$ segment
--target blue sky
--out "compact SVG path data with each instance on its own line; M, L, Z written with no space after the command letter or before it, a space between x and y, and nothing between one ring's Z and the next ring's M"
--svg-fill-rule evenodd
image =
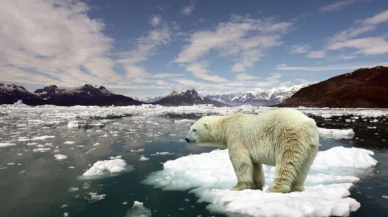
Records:
M0 65L1 81L21 84L30 89L34 89L51 84L68 87L79 86L84 84L103 85L114 92L137 97L157 96L167 94L173 90L183 91L188 88L195 88L201 93L223 93L251 91L318 81L362 67L372 67L378 65L388 65L388 0L299 1L217 0L208 1L162 0L90 0L86 1L72 0L3 0L0 10Z

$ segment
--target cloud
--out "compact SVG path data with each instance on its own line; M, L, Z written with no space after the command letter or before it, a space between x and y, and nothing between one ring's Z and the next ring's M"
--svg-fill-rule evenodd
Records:
M190 4L186 5L188 6L183 7L181 12L186 15L188 15L192 14L193 11L195 7L195 5L193 1L191 1Z
M210 30L194 32L188 39L189 43L183 47L174 62L179 63L193 63L198 61L208 54L212 50L218 51L220 56L230 56L234 57L234 63L231 67L231 70L235 72L245 72L248 68L253 66L255 62L259 61L261 57L265 55L265 51L272 47L282 45L281 36L283 35L289 30L293 23L285 22L276 22L272 19L261 20L238 16L232 16L231 20L225 23L221 23L216 27Z
M161 23L162 19L160 15L153 15L150 20L151 21L149 21L151 25L155 27L157 26Z
M310 58L321 58L325 57L326 53L324 50L319 50L317 51L312 51L307 54L307 57Z
M356 2L358 0L346 0L342 1L338 1L332 4L326 5L320 8L319 10L322 12L330 12L337 11L345 7L346 6L347 6Z
M281 64L277 65L275 69L277 70L292 71L309 71L313 72L322 71L338 71L351 70L355 70L361 68L369 68L374 67L380 65L387 66L388 62L373 62L369 63L356 63L340 64L336 65L316 66L289 66L286 64Z
M20 75L27 74L31 77L40 75L41 78L46 77L50 79L42 79L42 82L51 82L56 81L68 86L80 85L81 83L94 81L96 83L112 82L120 80L122 77L113 70L114 62L109 56L112 46L113 40L103 34L105 25L101 22L88 17L89 6L83 2L75 0L38 0L34 1L24 0L17 1L9 0L3 0L0 9L0 36L1 40L0 59L0 66L9 70L5 73L14 73ZM27 83L33 83L25 79L19 76L20 80ZM18 79L14 75L13 80Z
M217 82L227 82L228 80L223 78L216 75L212 75L208 74L209 70L207 69L208 65L208 63L204 62L196 62L198 63L193 63L189 64L186 68L186 71L193 73L193 74L195 77L210 81Z
M355 38L362 34L376 29L378 25L383 23L388 22L388 10L386 10L373 16L357 22L358 26L349 28L342 31L336 34L328 39L327 49L332 50L338 50L346 48L351 48L356 49L355 54L374 55L384 54L388 53L388 41L383 37L373 37Z
M150 56L154 55L156 50L158 46L166 44L171 41L171 30L166 24L165 26L149 31L146 35L142 36L136 40L135 49L131 50L132 51L118 53L118 58L117 62L121 64L121 66L125 69L127 73L127 77L134 80L146 77L152 75L146 71L145 67L141 66L141 62L145 61Z
M308 44L295 44L297 45L292 45L291 47L290 54L301 54L306 53L310 51L310 45Z
M354 54L373 55L384 54L388 53L388 41L384 40L386 39L382 37L370 37L366 38L363 38L355 39L333 43L331 43L328 47L328 49L337 50L345 48L350 48L357 49L356 53Z
M237 80L241 81L248 80L256 79L259 78L246 73L240 73L242 74L238 74L236 77Z

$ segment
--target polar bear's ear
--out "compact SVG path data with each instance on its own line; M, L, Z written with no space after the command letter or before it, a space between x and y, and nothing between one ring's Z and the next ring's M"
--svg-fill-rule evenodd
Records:
M204 125L206 128L206 129L210 130L208 122L205 122Z

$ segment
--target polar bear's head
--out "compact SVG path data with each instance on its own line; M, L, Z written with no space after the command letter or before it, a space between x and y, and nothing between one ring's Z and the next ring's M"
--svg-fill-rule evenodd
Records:
M219 133L216 132L217 118L218 120L219 116L206 116L204 117L203 117L197 121L191 126L189 131L185 139L188 143L193 143L201 145L219 146L221 144L215 144Z

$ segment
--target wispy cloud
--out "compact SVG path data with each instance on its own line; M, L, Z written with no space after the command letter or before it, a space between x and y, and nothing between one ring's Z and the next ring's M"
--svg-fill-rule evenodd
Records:
M190 3L186 6L182 8L181 12L186 15L188 15L192 14L193 11L195 7L195 5L194 1L190 1Z
M377 37L355 38L358 36L367 32L369 32L377 28L378 25L383 23L388 22L388 9L371 17L357 22L357 26L346 29L336 34L328 39L327 49L332 50L339 50L345 48L351 48L356 49L355 55L356 54L371 55L375 55L388 53L388 42L385 37Z
M337 11L344 8L345 7L356 2L358 0L345 0L343 1L338 1L334 3L327 5L324 6L319 9L322 12L328 12Z
M240 73L242 74L238 74L236 77L237 80L242 81L255 79L259 78L246 73Z
M126 52L119 53L117 62L120 63L127 73L127 77L136 81L142 81L138 79L140 79L149 76L153 76L149 73L148 73L145 67L139 64L144 61L150 56L154 55L156 50L158 46L166 44L171 41L171 30L166 24L165 26L149 31L147 34L141 37L136 40L136 49Z
M360 68L367 68L374 67L378 65L388 66L388 62L371 62L369 63L351 63L334 65L316 66L290 66L286 64L281 64L276 66L275 70L294 71L309 71L313 72L322 71L335 71L354 70Z
M208 63L206 62L196 62L198 63L193 63L189 64L186 68L186 71L193 73L194 76L206 80L216 82L227 82L228 80L216 75L213 75L209 74L209 70L207 69L208 65Z
M65 85L72 86L90 82L99 83L119 81L122 78L113 70L114 62L109 56L112 46L113 40L103 34L105 25L100 21L89 18L87 14L89 10L88 5L80 1L75 0L57 1L37 0L33 1L25 0L16 1L10 0L3 0L0 9L0 47L0 67L7 69L7 74L12 74L14 81L18 77L25 82L29 81L22 78L27 71L31 76L31 72L35 72L33 77L48 77L45 81L49 82L56 81Z
M256 62L264 55L266 50L272 47L282 45L281 37L289 30L292 25L290 22L276 22L272 19L265 20L253 19L247 17L233 16L229 22L224 23L220 23L217 27L212 30L203 31L199 31L192 34L189 39L189 44L183 47L183 48L174 62L181 63L196 63L212 50L218 51L221 56L230 56L234 57L234 63L231 67L231 70L235 72L244 72Z
M290 54L301 54L309 52L310 50L311 49L309 44L295 44L297 45L292 45L290 50Z
M159 25L161 23L162 19L163 18L159 15L153 15L152 17L151 15L150 21L149 21L151 25L155 27Z
M315 58L313 59L320 58L324 58L326 56L326 52L323 50L319 50L315 51L312 51L307 54L307 57L310 58Z

